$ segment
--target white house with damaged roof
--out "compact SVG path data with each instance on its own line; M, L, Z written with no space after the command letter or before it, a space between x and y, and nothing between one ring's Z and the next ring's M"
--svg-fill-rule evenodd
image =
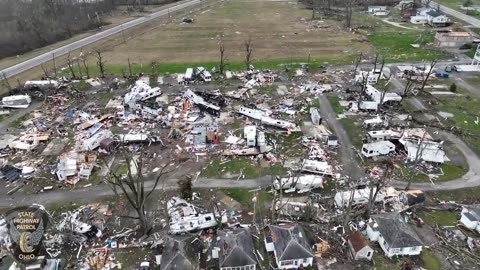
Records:
M314 254L313 253L312 246L309 242L302 227L297 224L280 224L278 225L268 225L265 229L265 244L267 252L273 252L278 269L297 269L303 266L303 267L312 266Z
M412 228L407 223L402 215L398 213L384 213L386 214L373 215L366 229L366 234L370 241L378 242L387 257L400 256L406 256L419 255L421 252L424 245Z
M469 229L474 230L480 233L480 206L476 205L478 206L464 207L462 208L460 222L466 227Z
M218 231L216 244L212 251L212 259L218 259L218 268L214 269L227 270L255 270L257 263L255 252L255 249L251 233L248 229L236 229L232 230L224 230Z
M404 146L407 153L407 161L413 162L413 161L417 160L435 163L444 163L445 161L449 161L448 157L443 149L443 142L434 142L434 141L418 143L409 141L405 141L399 140Z

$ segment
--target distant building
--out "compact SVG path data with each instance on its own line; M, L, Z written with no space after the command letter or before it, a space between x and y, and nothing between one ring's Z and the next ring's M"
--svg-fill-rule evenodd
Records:
M428 24L433 27L444 27L450 25L451 23L450 19L446 16L443 12L435 10L432 10L426 13L427 21Z
M435 36L434 45L434 46L439 47L446 47L457 48L469 43L473 42L473 37L472 33L464 31L447 31L445 32L437 32Z
M372 14L374 16L384 16L388 15L389 11L388 12L387 6L368 6L368 13Z

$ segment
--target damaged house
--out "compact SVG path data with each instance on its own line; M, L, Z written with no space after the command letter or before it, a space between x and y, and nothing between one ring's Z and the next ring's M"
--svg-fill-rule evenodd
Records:
M294 123L288 121L277 119L271 117L265 112L260 110L254 109L249 108L241 106L238 111L241 114L260 121L263 124L289 130L292 131L298 131L299 127Z
M367 226L366 232L368 238L372 241L378 242L387 257L400 256L408 256L419 255L423 249L423 244L416 233L407 223L402 215L397 213L385 213L387 214L372 215L372 221Z
M257 263L254 244L249 229L236 229L232 230L223 230L217 232L217 240L212 251L212 259L218 259L218 268L214 269L227 270L255 270Z
M200 108L201 111L205 111L212 115L217 116L221 115L220 114L220 107L211 103L207 102L204 98L198 95L194 92L189 89L184 93L184 97L190 102L196 105Z
M56 174L59 181L64 182L68 184L74 185L81 179L88 179L92 173L93 169L96 164L97 156L94 154L78 153L74 151L70 151L72 152L65 153L60 157L57 166Z
M167 203L168 215L170 219L170 234L180 234L215 227L217 224L214 214L208 212L193 205L182 199L177 197L172 197Z
M303 267L312 266L314 254L313 255L312 244L308 239L303 229L299 224L290 224L268 225L265 229L265 244L267 252L273 252L278 269L296 269Z
M480 207L478 206L471 206L467 207L462 207L460 222L466 227L471 230L474 230L480 233Z
M141 80L137 80L135 84L125 96L124 103L126 104L132 109L141 111L143 115L155 117L159 115L162 110L154 100L154 98L159 96L163 93L159 87L152 88L148 84Z
M198 254L200 254L202 247L197 238L190 236L165 236L162 243L153 247L156 259L156 263L158 266L157 270L193 270L198 269Z
M298 193L305 193L318 188L323 188L323 179L321 176L312 174L313 175L308 175L293 176L280 178L278 176L273 185L276 190L280 190L281 189L285 190L285 193L297 192Z
M445 151L443 149L443 142L438 143L433 141L427 142L423 142L419 144L415 142L407 141L403 141L399 141L404 144L405 149L407 153L407 161L412 162L418 160L435 163L443 163L449 160L446 155Z

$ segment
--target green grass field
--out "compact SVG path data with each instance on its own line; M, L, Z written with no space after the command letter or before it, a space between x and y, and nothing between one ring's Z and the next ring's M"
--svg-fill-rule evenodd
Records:
M454 114L453 117L448 119L447 121L451 126L455 126L460 128L470 135L463 136L464 141L480 156L480 125L477 125L475 122L480 115L478 104L480 104L480 99L472 97L466 96L456 97L446 98L442 99L443 102L434 107L439 111L443 111L448 112Z
M467 10L461 8L461 6L467 1L463 0L441 0L441 4L445 6L449 7L463 13L475 18L480 18L480 12L470 11L469 10L467 14ZM472 1L474 6L480 6L480 2L473 0L475 1Z
M338 115L338 114L342 114L344 112L344 108L340 105L339 101L339 97L337 96L328 95L327 98L328 99L331 106L334 112Z
M384 56L387 62L419 61L426 61L445 58L447 55L444 53L428 47L428 43L433 42L433 34L428 32L423 32L419 34L418 32L407 32L398 31L394 32L381 32L375 33L369 36L369 40L379 53ZM421 48L416 48L410 45L413 44L419 44Z
M419 214L421 218L422 218L424 222L430 225L447 226L454 226L457 222L457 217L455 213L450 211L424 211Z
M355 125L355 120L354 120L350 118L343 118L339 120L342 124L347 134L348 134L353 146L360 150L363 144L362 139L363 139L361 130L362 128L358 126Z

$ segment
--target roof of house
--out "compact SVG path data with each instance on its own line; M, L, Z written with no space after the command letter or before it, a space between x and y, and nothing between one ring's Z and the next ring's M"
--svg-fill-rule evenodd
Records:
M423 246L423 244L416 233L412 229L405 221L402 215L398 213L386 213L372 216L373 220L377 223L378 227L376 228L380 233L387 243L390 248L399 248L419 246Z
M217 243L217 247L220 248L219 256L219 260L220 268L227 267L237 267L249 265L253 265L257 264L255 257L254 250L255 250L253 242L252 237L248 229L238 229L231 231L219 231L217 237L218 241Z
M427 14L433 17L438 17L444 15L444 13L436 10L432 10L428 12L427 13Z
M314 257L313 256L312 246L309 242L302 227L297 224L282 224L278 225L268 225L266 232L266 237L271 239L273 243L277 260L281 261L286 260L291 260Z
M167 236L164 240L162 257L160 265L158 269L161 270L192 270L196 269L195 264L196 264L194 259L201 250L201 248L196 245L192 244L193 237Z
M476 206L472 206L474 207L466 207L464 208L468 210L468 212L464 212L463 215L464 215L471 221L480 221L480 207Z
M355 231L349 238L349 241L355 253L356 252L357 252L364 248L368 246L368 244L364 237L359 231Z

